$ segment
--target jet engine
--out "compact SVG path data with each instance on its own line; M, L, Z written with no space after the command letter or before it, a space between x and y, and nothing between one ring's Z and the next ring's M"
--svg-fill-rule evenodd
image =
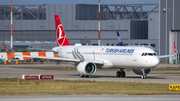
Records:
M85 61L80 63L79 63L77 67L77 71L82 75L93 75L96 71L97 68L95 64L91 62Z
M142 69L133 69L133 72L138 75L143 75ZM144 69L144 71L146 75L150 73L151 69Z

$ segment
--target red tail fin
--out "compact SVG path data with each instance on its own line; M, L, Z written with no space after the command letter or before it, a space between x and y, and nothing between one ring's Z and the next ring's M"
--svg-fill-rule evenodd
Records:
M70 45L70 44L67 38L66 37L63 27L60 20L59 15L54 15L55 19L56 35L57 39L57 46L66 46Z

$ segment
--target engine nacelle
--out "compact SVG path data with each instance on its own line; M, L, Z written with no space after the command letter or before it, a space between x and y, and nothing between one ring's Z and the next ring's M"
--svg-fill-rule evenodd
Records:
M77 70L80 74L85 75L93 75L96 71L97 68L95 64L91 62L85 61L80 63L79 63L77 67Z
M133 72L138 75L143 75L142 69L133 69ZM146 75L150 73L151 69L144 69L144 71Z

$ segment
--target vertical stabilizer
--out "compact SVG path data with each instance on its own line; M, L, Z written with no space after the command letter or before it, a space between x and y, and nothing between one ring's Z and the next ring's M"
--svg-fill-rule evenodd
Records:
M119 46L125 46L122 41L118 31L117 30L117 35L119 43Z
M60 20L59 15L54 15L55 19L56 35L57 41L57 46L69 46L70 44L67 38L66 37L63 27Z

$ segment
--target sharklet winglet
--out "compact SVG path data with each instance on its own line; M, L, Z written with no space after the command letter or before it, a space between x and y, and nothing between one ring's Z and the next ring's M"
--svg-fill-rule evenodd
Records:
M176 48L175 41L174 43L174 54L176 54L177 53Z

